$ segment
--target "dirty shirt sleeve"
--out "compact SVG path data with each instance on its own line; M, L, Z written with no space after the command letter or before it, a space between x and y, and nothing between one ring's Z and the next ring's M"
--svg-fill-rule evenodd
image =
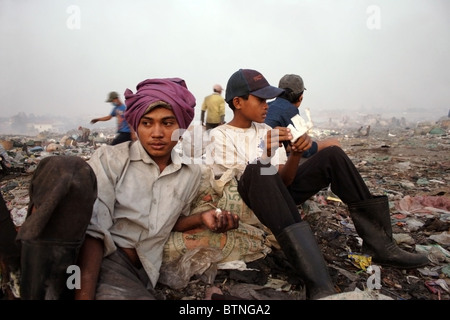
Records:
M113 151L111 146L101 146L92 156L88 162L96 174L98 186L98 196L94 204L92 217L89 225L87 229L87 234L93 237L104 241L104 251L106 256L115 251L116 247L109 230L113 224L113 220L115 200L115 185L119 178L123 167L120 163L123 157L121 153L117 149Z
M189 216L191 213L192 208L193 210L194 201L197 197L200 189L202 176L201 165L197 165L193 164L195 165L190 165L188 166L190 170L189 179L191 180L191 184L192 188L187 200L184 205L180 214L182 216Z

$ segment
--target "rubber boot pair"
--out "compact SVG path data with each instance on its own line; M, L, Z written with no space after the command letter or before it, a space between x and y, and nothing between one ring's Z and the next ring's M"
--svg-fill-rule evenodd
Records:
M328 268L318 245L315 237L309 225L305 220L301 222L293 224L282 230L280 234L276 236L277 241L288 260L299 274L301 278L305 283L307 298L313 300L323 298L337 293L334 286L328 271Z
M359 236L363 239L362 252L371 256L373 261L381 265L394 267L398 268L407 269L422 267L428 264L429 260L426 255L417 253L411 253L399 248L392 236L392 229L389 206L389 202L387 196L377 196L371 199L355 203L348 204L348 208L357 232Z

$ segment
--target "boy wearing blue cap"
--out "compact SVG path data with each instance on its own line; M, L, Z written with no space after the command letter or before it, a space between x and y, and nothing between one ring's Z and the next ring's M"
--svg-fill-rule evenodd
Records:
M371 194L353 163L339 146L331 146L318 153L310 160L299 165L302 154L312 147L312 141L306 132L294 141L290 128L282 127L272 128L264 123L269 108L266 100L279 96L284 90L270 85L259 71L248 69L239 69L230 78L227 84L225 100L233 111L234 117L229 123L210 130L211 143L208 147L208 154L212 159L212 166L216 179L229 170L235 170L238 181L238 191L244 202L255 214L261 222L271 230L289 261L295 268L305 283L308 299L318 299L336 293L324 259L309 224L301 219L297 206L321 190L330 186L332 191L347 205L357 232L363 240L363 252L372 256L373 261L383 265L401 268L416 268L428 264L428 257L420 254L407 252L399 248L393 239L388 200L386 196L375 196ZM286 140L291 148L289 158L281 144Z

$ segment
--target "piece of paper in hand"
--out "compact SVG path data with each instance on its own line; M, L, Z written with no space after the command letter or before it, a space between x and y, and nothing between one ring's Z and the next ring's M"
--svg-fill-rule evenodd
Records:
M311 120L310 112L309 108L306 108L305 111L307 119L307 120L304 119L298 114L291 118L291 120L293 124L294 125L290 124L286 127L291 130L293 137L291 140L292 144L293 143L301 136L305 133L312 128L313 124Z

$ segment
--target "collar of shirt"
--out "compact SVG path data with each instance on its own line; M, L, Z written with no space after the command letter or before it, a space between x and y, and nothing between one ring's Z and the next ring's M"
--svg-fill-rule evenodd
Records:
M152 164L156 165L156 163L147 152L142 145L138 139L130 146L130 161L142 161L145 163ZM171 173L181 169L182 163L181 158L174 148L172 149L171 154L172 163L167 166L164 170L163 175Z

